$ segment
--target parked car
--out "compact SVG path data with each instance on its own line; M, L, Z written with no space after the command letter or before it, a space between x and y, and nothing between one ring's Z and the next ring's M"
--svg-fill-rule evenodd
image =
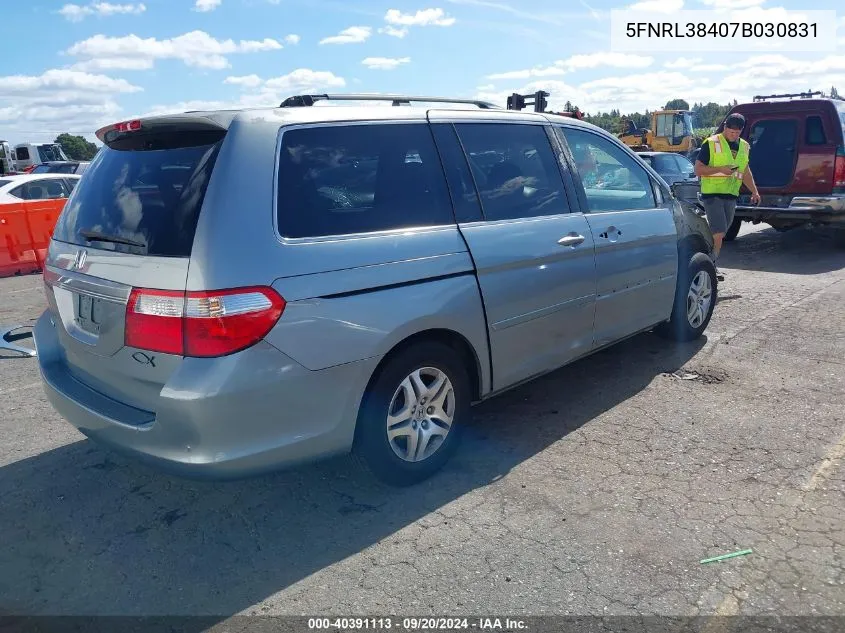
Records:
M734 106L730 111L741 113L747 120L742 135L751 145L750 167L761 195L760 205L751 205L749 192L744 187L739 199L734 223L725 236L726 241L736 238L743 221L764 222L781 231L808 224L840 226L845 222L845 100L826 98L809 98L807 94L759 96L755 101Z
M683 156L677 153L661 152L639 152L638 155L646 162L671 186L677 183L684 183L690 181L699 181L695 173L693 163Z
M77 175L46 174L41 175L9 175L0 177L0 277L35 272L39 269L46 256L53 228L69 196L79 179Z
M51 162L42 163L34 167L30 173L34 174L45 173L50 173L83 174L86 169L90 165L90 161L49 161Z
M654 329L672 341L696 339L708 325L718 295L711 234L705 220L674 198L665 183L614 136L575 118L504 110L481 102L457 102L449 109L374 106L308 107L317 100L353 97L305 95L268 110L189 113L123 122L97 131L104 145L74 192L56 228L44 277L49 305L34 327L38 359L48 398L61 415L92 439L189 475L218 478L248 475L352 451L380 478L395 485L413 484L433 474L451 458L472 405L636 334ZM623 189L584 187L594 174L626 171Z

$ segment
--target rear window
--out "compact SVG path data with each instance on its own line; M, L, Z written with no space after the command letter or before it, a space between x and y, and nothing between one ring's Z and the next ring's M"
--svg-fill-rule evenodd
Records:
M55 228L54 239L73 244L140 255L175 257L190 256L200 210L220 143L216 143L156 150L117 150L103 147L89 167L85 179L76 186ZM136 242L134 245L87 239L82 233L94 232Z
M278 176L278 224L281 235L291 238L318 237L450 224L455 222L443 172L428 124L402 124L331 125L287 130L283 133Z
M49 173L51 170L50 166L45 164L41 164L32 169L30 173L38 174L39 173Z
M751 147L749 162L756 184L761 187L779 187L786 186L792 181L796 157L796 148L798 129L798 120L793 118L785 119L762 119L755 122L749 134L749 140Z

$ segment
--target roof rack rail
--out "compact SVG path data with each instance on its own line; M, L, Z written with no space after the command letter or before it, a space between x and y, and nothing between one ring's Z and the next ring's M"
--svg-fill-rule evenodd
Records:
M768 99L783 98L792 98L796 97L805 98L811 98L814 96L820 96L824 97L824 93L821 91L815 91L811 92L807 92L799 93L783 94L761 95L757 95L753 97L753 101L756 102L764 101Z
M482 109L502 109L497 105L485 101L470 99L458 99L441 97L415 96L392 94L308 94L304 95L297 95L286 98L278 107L300 107L313 106L317 101L324 100L349 101L392 101L392 106L399 106L413 102L449 103L474 105Z

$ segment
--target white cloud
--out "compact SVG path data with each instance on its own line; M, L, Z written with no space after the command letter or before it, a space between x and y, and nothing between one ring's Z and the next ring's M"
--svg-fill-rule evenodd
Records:
M227 77L223 83L241 86L242 95L235 101L221 101L195 100L154 106L141 116L149 116L196 110L233 109L259 107L276 107L286 98L292 95L313 93L335 88L343 88L346 84L345 79L329 71L321 71L304 68L299 68L285 75L264 80L255 75L240 77Z
M379 33L387 34L387 35L399 38L403 38L407 35L409 31L407 27L398 28L390 25L377 29Z
M644 68L652 65L654 59L649 56L644 56L633 54L629 54L606 52L598 52L596 53L575 55L560 63L569 70L579 70L596 68L602 66L606 66L620 68Z
M229 84L241 86L249 88L256 88L262 84L262 80L258 75L252 74L253 75L241 76L233 76L227 77L224 81L225 84Z
M250 41L218 40L203 31L193 31L171 39L158 40L154 37L143 39L133 34L122 37L110 37L100 34L75 44L66 51L69 55L77 57L81 60L74 68L81 69L129 69L133 70L152 68L155 61L166 59L177 59L189 66L211 69L223 69L230 66L226 55L231 54L278 50L283 48L279 42L269 38L259 41Z
M285 35L284 41L288 44L294 45L298 44L301 40L300 36L296 34L290 34L286 36Z
M222 4L222 0L196 0L195 6L194 10L198 12L209 12L214 10Z
M4 97L12 95L25 96L44 91L54 90L58 92L71 91L82 91L109 94L117 92L122 93L138 92L142 88L137 87L122 79L115 79L102 75L95 75L72 70L57 69L47 71L40 76L12 75L0 77L0 94Z
M574 71L597 68L603 66L619 68L644 68L652 65L654 61L653 57L639 55L604 52L599 52L588 54L574 55L567 59L555 61L553 65L545 67L536 67L531 69L511 71L489 75L487 79L496 80L527 79L533 77L545 77L565 74Z
M451 26L456 22L455 18L446 16L445 12L439 8L417 10L415 14L404 14L400 11L396 9L389 9L384 18L386 23L396 26Z
M104 17L121 14L141 14L146 10L146 6L142 3L118 4L113 4L106 2L94 2L86 6L75 4L66 4L57 12L71 22L78 22L83 20L88 16L95 15Z
M684 6L684 0L647 0L635 3L624 8L629 11L639 11L645 13L663 13L670 14L682 10Z
M560 75L567 73L563 68L556 66L550 66L548 67L538 67L524 70L510 71L488 75L486 78L492 80L500 80L527 79L533 77L542 77Z
M373 57L364 58L361 63L370 69L381 70L391 70L395 69L401 65L409 63L411 61L409 57L397 58Z
M694 58L687 58L682 57L666 62L664 65L665 68L674 69L680 69L689 68L703 61L703 59L698 57Z
M122 79L65 69L51 69L38 76L22 75L9 75L0 77L0 126L3 130L3 135L12 143L28 141L37 142L52 140L60 133L66 132L93 136L93 132L102 124L112 121L120 114L121 108L115 100L115 95L141 92L141 88Z
M318 44L339 44L362 43L366 41L371 36L372 28L367 26L352 26L343 30L337 35L324 38Z

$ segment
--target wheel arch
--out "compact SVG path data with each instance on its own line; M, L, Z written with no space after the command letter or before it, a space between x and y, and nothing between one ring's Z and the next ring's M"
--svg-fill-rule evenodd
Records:
M479 400L484 392L482 381L484 374L478 352L465 336L457 331L446 328L429 328L407 336L395 344L382 358L376 367L367 385L368 391L387 363L396 356L409 348L429 342L438 342L456 350L459 354L467 371L472 392L471 393L473 401Z

